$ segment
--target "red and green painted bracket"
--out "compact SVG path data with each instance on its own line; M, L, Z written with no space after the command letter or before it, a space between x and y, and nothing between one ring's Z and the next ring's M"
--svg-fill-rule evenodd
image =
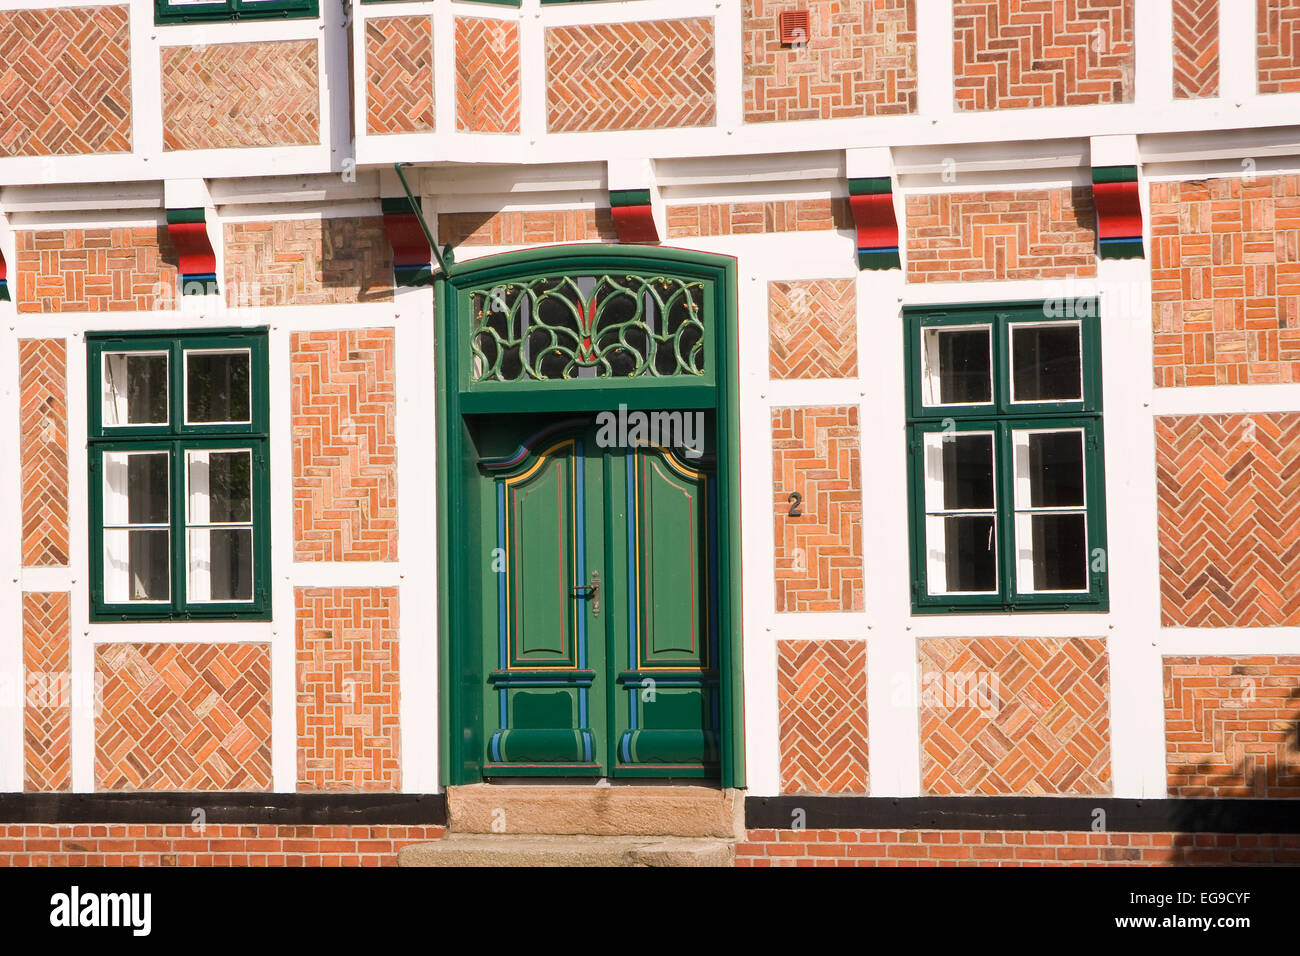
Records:
M10 295L8 287L6 262L2 252L0 252L0 301L10 301Z
M207 295L217 293L216 258L208 232L204 208L200 207L167 209L166 214L167 230L172 243L178 253L181 295Z
M901 268L898 225L894 207L891 177L849 178L850 206L857 232L858 268L866 270L885 270Z
M611 213L615 230L621 243L634 243L657 242L661 239L654 218L650 189L610 190Z
M407 196L391 198L382 198L381 203L386 235L392 248L395 284L400 287L428 286L432 284L432 249L421 224L416 210Z
M1092 169L1093 195L1098 219L1099 253L1101 259L1128 259L1144 257L1143 238L1143 225L1136 165L1117 165L1097 167Z

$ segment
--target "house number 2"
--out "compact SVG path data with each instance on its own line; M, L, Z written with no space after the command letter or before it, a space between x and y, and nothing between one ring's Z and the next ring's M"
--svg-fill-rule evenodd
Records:
M801 507L803 499L801 493L796 491L789 494L787 499L790 503L788 514L789 517L799 517L804 514Z

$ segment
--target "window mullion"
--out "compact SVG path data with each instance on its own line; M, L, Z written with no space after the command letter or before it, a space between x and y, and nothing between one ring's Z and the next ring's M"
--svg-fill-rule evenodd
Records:
M1016 560L1014 478L1014 451L1012 447L1012 430L1009 422L1001 419L996 426L995 459L997 498L996 528L998 537L999 561L999 590L1001 599L1006 604L1013 604L1017 597Z

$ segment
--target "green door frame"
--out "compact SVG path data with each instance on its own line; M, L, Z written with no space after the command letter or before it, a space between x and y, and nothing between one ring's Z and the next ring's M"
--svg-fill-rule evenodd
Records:
M716 423L717 539L718 559L721 786L745 786L743 675L741 635L739 450L736 263L732 257L673 249L595 244L535 249L487 257L458 264L435 278L437 407L436 414L438 525L440 776L445 786L482 782L484 716L481 712L482 665L479 633L474 632L467 598L474 593L463 561L470 539L466 483L460 466L469 451L463 415L528 411L583 412L613 409L621 403L634 410L712 409ZM631 272L702 280L710 292L705 306L712 342L705 380L603 378L548 382L469 384L470 316L459 309L463 291L550 274L590 275L604 272Z

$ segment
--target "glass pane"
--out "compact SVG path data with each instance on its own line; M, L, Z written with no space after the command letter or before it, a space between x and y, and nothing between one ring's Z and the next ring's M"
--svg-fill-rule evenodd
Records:
M251 421L250 353L246 350L226 352L186 352L186 419L188 423L245 423Z
M1030 497L1030 508L1084 506L1083 433L1078 431L1032 433L1028 435L1028 466Z
M150 524L166 524L169 519L168 453L162 451L141 453L110 452L104 454L103 520L106 526Z
M924 331L924 400L926 405L989 403L992 399L990 333L988 328L964 329L949 329L931 328Z
M167 353L105 353L103 359L101 412L103 424L109 426L163 424L168 422Z
M128 529L109 529L104 531L104 598L107 603L125 603L135 601L169 601L169 531L165 529L132 530Z
M1021 577L1025 572L1025 562L1028 556L1032 562L1032 591L1086 590L1088 586L1087 571L1087 540L1085 515L1079 512L1064 514L1025 514L1017 516ZM1028 543L1022 529L1025 522L1029 523ZM1030 545L1031 557L1024 554L1026 542Z
M1058 325L1032 326L1015 325L1011 327L1012 343L1013 388L1012 397L1014 401L1055 401L1080 400L1082 396L1080 327L1076 322Z
M993 453L993 437L988 434L951 434L940 437L942 468L942 510L992 509L995 505Z
M994 516L935 516L927 519L928 557L927 555L929 593L997 592L997 560Z
M188 533L189 555L189 582L188 597L190 601L226 601L251 600L253 595L252 574L252 528L214 528L210 529L191 529Z
M187 451L188 524L236 523L251 521L251 452L247 450L227 451Z

